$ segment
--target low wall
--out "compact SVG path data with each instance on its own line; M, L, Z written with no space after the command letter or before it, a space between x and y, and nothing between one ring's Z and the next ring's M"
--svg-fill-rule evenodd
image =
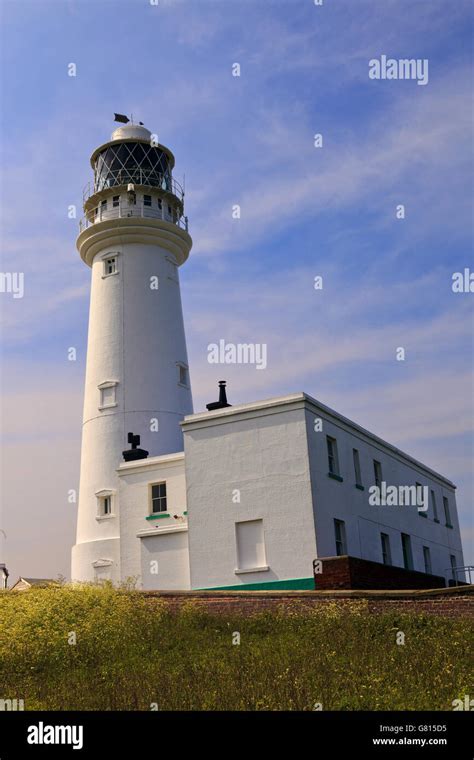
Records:
M319 567L320 572L315 572L315 588L319 590L346 589L378 589L382 590L403 589L427 589L444 588L446 584L444 577L406 569L401 567L370 561L345 555L334 557L328 557L315 560L315 565Z
M349 590L315 591L140 591L150 602L164 600L174 609L178 609L185 604L191 603L212 613L240 614L249 615L268 610L291 611L302 611L337 602L339 607L350 609L356 601L358 606L362 606L367 614L377 614L394 611L406 613L424 613L452 617L465 617L474 618L474 585L453 588L407 591L373 591Z

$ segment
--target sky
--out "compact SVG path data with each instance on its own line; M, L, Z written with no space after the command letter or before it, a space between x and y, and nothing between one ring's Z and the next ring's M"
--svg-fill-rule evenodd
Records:
M113 112L134 113L176 156L175 178L186 183L186 210L194 247L180 277L195 412L217 397L216 366L208 363L208 345L219 341L267 344L267 367L263 372L250 365L225 366L229 400L233 405L302 390L455 481L466 563L474 564L473 484L473 293L452 291L452 274L473 267L472 3L465 0L323 0L195 0L0 0L1 34L1 272L24 272L24 298L1 292L1 512L0 553L14 578L69 576L77 506L68 502L68 491L78 488L90 273L75 249L84 186L92 177L88 157L114 131ZM369 60L382 57L428 59L429 80L425 86L412 79L370 79ZM314 277L323 277L323 289L314 290ZM77 350L77 361L67 360L70 346ZM67 216L70 205L77 206L77 219ZM405 349L405 361L396 361L398 347ZM241 219L232 218L235 204L241 206ZM398 205L404 205L405 218L396 218ZM322 134L322 147L315 147L315 134Z

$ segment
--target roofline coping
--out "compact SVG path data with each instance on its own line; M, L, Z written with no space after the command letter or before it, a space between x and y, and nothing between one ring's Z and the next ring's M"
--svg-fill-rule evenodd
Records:
M246 403L208 412L200 412L196 414L185 416L184 420L180 423L184 433L189 429L211 426L215 424L224 424L230 418L234 416L243 417L259 412L278 413L281 407L307 408L312 407L322 412L348 427L353 429L393 453L443 482L451 488L456 489L456 485L450 480L400 449L384 440L348 418L320 402L304 392L300 391L280 397L273 397L259 401Z

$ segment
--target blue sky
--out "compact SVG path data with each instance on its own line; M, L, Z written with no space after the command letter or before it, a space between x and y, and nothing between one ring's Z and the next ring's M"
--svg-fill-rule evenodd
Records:
M68 575L70 546L74 541L75 506L67 503L67 490L77 488L90 273L74 249L78 221L67 218L67 206L76 203L80 215L82 188L91 177L89 157L94 148L109 139L115 110L142 120L176 156L175 178L186 176L186 196L193 252L180 274L195 410L216 397L216 369L207 362L207 344L220 340L268 343L268 368L262 372L248 366L225 367L232 404L304 390L457 482L466 561L474 562L472 511L472 379L473 363L472 294L451 292L452 274L472 265L472 238L472 13L470 0L325 0L321 8L311 0L161 0L156 7L147 0L56 0L52 2L3 0L1 41L2 249L2 271L25 272L25 298L2 294L3 496L4 553L14 575ZM430 82L369 80L367 61L382 54L396 58L428 58ZM69 346L77 347L78 362L66 361ZM405 204L406 219L395 219L396 204ZM325 278L322 292L312 288L315 275ZM406 348L406 362L394 360L398 346ZM323 149L314 148L313 134L323 133ZM232 205L241 204L241 220L232 219ZM231 76L234 62L241 63L241 77ZM68 63L76 63L77 77L68 77Z

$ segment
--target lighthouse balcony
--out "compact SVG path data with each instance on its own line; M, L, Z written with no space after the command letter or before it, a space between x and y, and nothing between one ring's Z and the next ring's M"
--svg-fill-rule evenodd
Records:
M99 205L87 211L80 221L79 225L81 232L95 224L114 219L139 218L148 218L161 220L175 225L188 232L188 220L187 216L181 215L176 209L164 203L157 205L149 205L149 203L143 200L131 206L126 200L120 199L117 205L100 203Z

